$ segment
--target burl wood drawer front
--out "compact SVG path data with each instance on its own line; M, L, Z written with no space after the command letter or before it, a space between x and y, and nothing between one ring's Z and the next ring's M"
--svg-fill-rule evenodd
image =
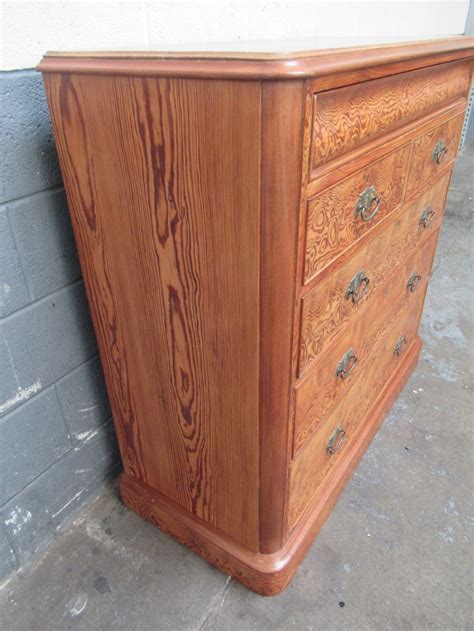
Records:
M397 320L393 328L377 347L348 394L337 405L320 428L303 448L291 465L290 478L289 513L288 511L289 529L293 528L325 478L344 453L346 447L356 436L370 408L396 368L399 360L415 339L424 296L424 292L420 292L416 298Z
M401 205L403 200L410 150L410 146L406 145L389 155L377 161L334 186L308 200L307 221L305 250L304 281L308 282L342 252L370 230L384 217Z
M410 160L410 167L406 193L407 199L425 188L426 184L441 171L447 164L455 159L457 152L459 141L465 115L461 114L420 137L414 141Z
M316 168L368 142L376 139L445 105L466 94L470 80L469 63L455 62L365 82L355 86L345 87L319 94L315 94L313 102L313 126L311 156L311 171Z
M356 254L313 288L302 299L300 344L298 367L298 375L304 374L316 360L323 350L339 332L378 296L381 285L394 268L429 236L440 225L450 177L449 171L434 183L431 189L408 205L404 205L403 211L396 213L382 232L363 244Z
M294 435L294 455L298 452L340 399L348 394L353 384L365 371L366 366L376 346L413 302L418 301L419 295L424 293L428 281L437 238L437 234L432 234L425 245L395 269L382 285L379 299L371 302L369 307L356 320L350 327L346 327L343 332L327 350L306 378L296 389Z

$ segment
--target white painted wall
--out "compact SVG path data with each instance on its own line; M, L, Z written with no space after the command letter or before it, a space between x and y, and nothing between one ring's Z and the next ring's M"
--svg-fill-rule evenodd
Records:
M34 67L46 50L110 49L144 48L165 49L184 43L195 44L194 48L222 48L217 43L247 40L304 39L326 36L392 39L403 38L418 39L463 33L470 0L355 1L289 0L208 0L200 1L184 0L120 2L109 0L98 2L67 1L63 2L31 2L16 0L0 2L1 35L0 46L0 69L7 70Z

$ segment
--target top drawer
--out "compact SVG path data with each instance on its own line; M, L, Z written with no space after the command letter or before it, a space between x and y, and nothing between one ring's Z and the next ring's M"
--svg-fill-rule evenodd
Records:
M374 80L314 95L313 102L313 124L311 158L311 171L336 158L384 135L461 97L466 95L470 80L469 65L465 62L454 62Z

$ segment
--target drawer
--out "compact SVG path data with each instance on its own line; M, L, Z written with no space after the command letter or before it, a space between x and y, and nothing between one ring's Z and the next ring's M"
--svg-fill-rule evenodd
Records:
M367 363L377 345L411 306L424 292L429 276L437 240L437 233L433 233L424 246L390 274L381 287L379 300L373 300L368 308L337 339L327 350L306 378L295 390L294 455L300 450L339 400L349 392L354 383L364 372Z
M414 140L410 161L409 175L407 185L406 197L409 198L426 187L431 180L444 170L445 166L455 160L464 119L464 115L462 114L451 119L438 127Z
M313 125L311 155L311 171L369 142L374 140L440 108L467 94L470 82L469 62L449 63L379 79L314 95L313 100Z
M292 529L321 486L331 470L344 454L347 447L356 436L377 397L394 372L400 359L416 338L419 318L423 302L423 296L421 292L417 299L397 322L394 327L377 347L366 366L364 372L360 374L349 393L337 405L320 428L303 448L291 465L288 513L289 528Z
M406 145L315 196L308 200L305 248L304 281L308 282L334 259L366 233L383 218L400 206L403 200L410 149L410 145Z
M397 214L384 230L373 239L364 243L354 256L312 289L302 299L300 336L298 366L298 375L302 375L314 362L323 350L339 332L343 326L355 318L359 312L365 310L376 297L382 284L390 273L394 269L440 225L451 173L447 173L434 183L431 189L415 201L405 206L402 214Z

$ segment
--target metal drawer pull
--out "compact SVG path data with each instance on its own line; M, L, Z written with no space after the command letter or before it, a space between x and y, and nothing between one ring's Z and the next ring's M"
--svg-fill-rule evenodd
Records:
M443 163L448 153L448 148L447 148L443 139L440 139L436 144L433 150L432 155L432 160L439 165Z
M352 348L350 348L344 355L338 365L336 371L336 378L347 379L354 368L358 360Z
M394 351L393 351L396 356L400 356L406 347L407 341L406 337L402 335L398 340L395 345L394 347Z
M415 272L410 276L410 277L407 284L407 288L410 292L414 292L419 284L422 278L423 277Z
M358 304L362 299L368 291L369 287L370 280L366 275L364 271L359 271L353 278L350 283L346 290L345 297L347 300L351 299L354 304Z
M419 224L421 226L426 229L427 228L431 225L435 213L432 209L431 206L427 206L422 213L420 217Z
M379 211L381 199L377 194L374 186L368 186L360 195L355 208L355 217L360 217L365 222L371 221Z
M328 441L326 449L329 454L331 455L335 454L345 441L346 439L346 433L342 426L338 426L333 433Z

